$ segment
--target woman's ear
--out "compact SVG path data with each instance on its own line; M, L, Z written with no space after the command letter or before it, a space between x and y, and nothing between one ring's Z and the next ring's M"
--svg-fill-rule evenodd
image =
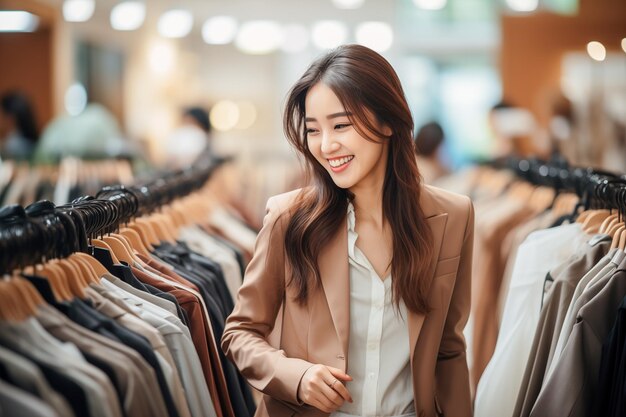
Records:
M391 136L393 132L391 128L388 125L384 124L383 123L381 131L386 137L390 137Z

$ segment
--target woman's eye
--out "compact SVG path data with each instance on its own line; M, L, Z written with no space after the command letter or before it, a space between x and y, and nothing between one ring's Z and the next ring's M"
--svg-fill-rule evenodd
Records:
M312 128L307 128L305 131L306 134L312 134L317 132L317 130Z
M339 129L338 130L346 128L352 125L348 123L343 123L345 124L339 124L335 125L335 129Z

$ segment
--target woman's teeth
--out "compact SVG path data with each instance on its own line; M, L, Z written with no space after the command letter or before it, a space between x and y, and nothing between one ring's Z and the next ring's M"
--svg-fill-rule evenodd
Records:
M328 160L330 165L335 168L342 166L351 161L354 157L355 156L347 156L349 157L345 157L336 159L330 159Z

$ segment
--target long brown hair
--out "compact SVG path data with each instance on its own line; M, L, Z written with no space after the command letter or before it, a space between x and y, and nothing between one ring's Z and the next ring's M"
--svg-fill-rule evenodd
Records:
M390 141L383 193L383 214L390 225L393 235L393 254L391 262L391 273L393 277L393 299L397 307L401 298L409 310L416 312L428 312L427 295L430 285L427 272L432 253L432 234L419 203L421 181L415 158L413 138L413 120L398 77L391 65L378 53L359 45L344 45L315 60L289 92L284 113L284 131L289 142L305 158L308 177L313 186L305 189L292 208L285 236L286 255L293 274L289 285L296 285L298 302L306 303L310 284L320 285L320 275L316 261L323 247L345 223L348 202L354 197L348 190L339 188L322 165L314 157L308 147L305 123L305 100L309 90L320 81L332 89L343 105L357 131L365 138L377 137ZM368 116L368 111L375 116L380 125L389 127L392 132L390 136L384 135Z

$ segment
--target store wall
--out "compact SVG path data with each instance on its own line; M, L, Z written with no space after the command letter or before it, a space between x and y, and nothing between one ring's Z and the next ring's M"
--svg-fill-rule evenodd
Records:
M533 112L542 125L546 124L549 101L559 90L562 57L568 52L585 52L587 43L593 40L602 42L607 49L607 53L621 51L620 40L626 37L626 0L580 0L579 11L576 16L566 16L547 13L538 13L527 16L519 15L503 15L501 19L502 41L500 56L500 64L503 87L503 96L516 105L528 108Z
M32 33L0 33L0 84L0 95L9 90L18 90L25 93L32 101L35 109L38 124L40 129L53 117L52 76L52 61L51 57L52 47L51 29L45 29Z

